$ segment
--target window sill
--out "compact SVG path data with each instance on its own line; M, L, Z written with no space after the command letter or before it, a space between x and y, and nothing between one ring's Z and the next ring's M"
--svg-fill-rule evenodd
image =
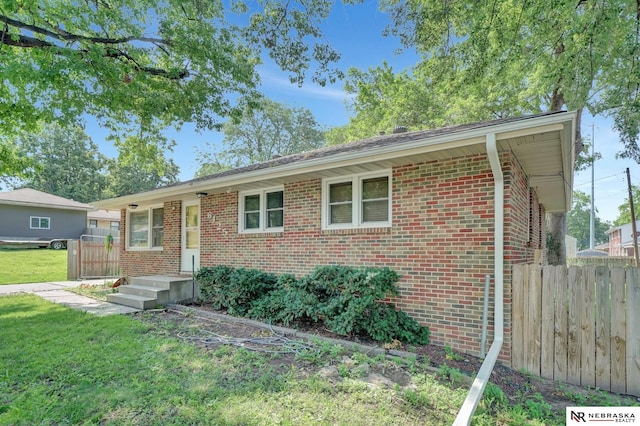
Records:
M155 247L151 248L145 247L128 247L127 246L126 251L135 252L159 252L163 251L163 247Z
M279 238L284 236L284 230L280 230L278 231L268 231L246 232L241 232L237 235L241 238Z
M373 227L347 228L330 228L321 230L321 235L345 235L378 234L391 234L391 225L388 226Z

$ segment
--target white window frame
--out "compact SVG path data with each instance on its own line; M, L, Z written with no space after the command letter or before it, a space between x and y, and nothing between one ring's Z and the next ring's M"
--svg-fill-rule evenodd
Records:
M29 221L30 229L44 229L46 230L51 229L51 221L50 217L32 216L30 216ZM47 226L45 227L40 226L41 224L42 219L46 219L47 222ZM33 226L33 219L37 219L38 221L38 226L36 227Z
M326 178L322 180L322 211L321 218L323 230L342 229L379 228L388 227L392 227L392 171L389 169L380 171L348 175L336 178ZM363 222L362 217L362 182L368 179L381 178L386 176L388 180L388 221ZM331 224L330 221L331 216L330 211L330 184L351 183L352 187L352 223Z
M284 186L279 186L256 190L249 190L240 192L238 200L238 234L272 233L284 231L284 216L285 212L284 203ZM279 227L266 227L268 215L267 206L267 193L282 192L283 194L283 226ZM259 228L246 229L245 219L244 200L246 196L259 195L260 200L259 221Z
M164 209L164 205L155 205L143 208L127 209L127 213L126 230L125 234L126 238L127 250L132 251L158 251L163 250L163 246L153 246L153 211L160 208ZM131 246L131 222L130 218L132 213L141 213L146 211L147 215L147 246ZM164 228L164 222L163 224L163 230Z

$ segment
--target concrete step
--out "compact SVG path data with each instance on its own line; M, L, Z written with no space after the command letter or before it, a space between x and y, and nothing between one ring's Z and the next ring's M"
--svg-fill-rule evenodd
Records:
M150 309L160 305L166 305L172 303L180 303L189 302L193 300L194 289L197 298L198 290L198 285L194 286L194 283L191 277L161 276L144 276L130 278L130 284L119 287L119 293L109 294L106 299L110 302L132 307L139 309Z
M165 305L169 303L170 290L153 287L144 286L133 284L128 285L124 285L119 287L119 293L122 294L132 295L146 297L146 298L155 299L158 305Z
M152 298L130 294L114 293L116 294L107 294L107 301L109 302L131 307L143 310L155 308L159 304L155 298Z
M133 277L129 280L131 285L137 285L147 287L153 287L163 289L170 289L173 283L180 284L184 285L192 283L192 279L190 277L186 277L164 276L159 275L155 276L147 276Z

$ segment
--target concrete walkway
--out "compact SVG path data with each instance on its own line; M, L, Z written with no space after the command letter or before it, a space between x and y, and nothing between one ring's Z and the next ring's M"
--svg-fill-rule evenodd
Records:
M35 294L49 301L67 306L76 309L85 311L98 316L133 313L141 310L104 301L100 301L89 297L78 295L65 289L82 285L80 284L99 285L104 284L104 279L98 280L66 281L49 282L28 284L0 285L0 296L5 295L24 293Z

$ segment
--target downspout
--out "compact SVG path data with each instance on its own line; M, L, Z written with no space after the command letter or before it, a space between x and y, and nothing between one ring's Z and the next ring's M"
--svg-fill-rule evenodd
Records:
M486 145L487 153L494 179L494 237L495 241L494 260L494 275L495 279L494 288L494 340L479 370L467 396L454 422L454 426L469 425L472 417L482 396L502 347L504 335L503 285L504 257L504 179L497 149L495 133L486 135Z

